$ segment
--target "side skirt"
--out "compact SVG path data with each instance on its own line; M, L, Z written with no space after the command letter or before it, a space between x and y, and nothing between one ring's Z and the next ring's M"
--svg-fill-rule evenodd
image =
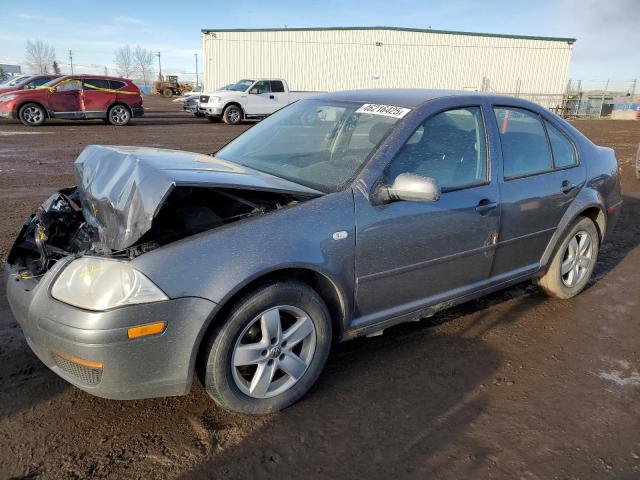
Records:
M362 336L375 336L381 334L384 329L403 323L413 322L434 316L438 312L483 296L533 278L540 269L540 265L536 264L525 268L525 272L521 271L505 280L490 279L481 286L458 296L413 310L407 313L387 318L380 321L379 317L371 322L366 322L367 319L363 317L354 319L352 323L353 328L345 331L339 341L347 341Z

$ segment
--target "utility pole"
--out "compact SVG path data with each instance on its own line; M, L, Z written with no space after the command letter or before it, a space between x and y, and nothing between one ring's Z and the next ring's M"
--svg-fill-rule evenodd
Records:
M604 105L605 97L606 93L608 90L610 79L607 79L606 84L604 90L602 94L601 105L600 115L598 116L602 117L602 114Z
M195 55L196 71L196 88L199 84L199 82L198 77L199 79L198 70L198 55L197 53L193 54Z
M73 66L73 61L72 50L69 50L69 57L70 63L71 75L74 75Z
M630 98L630 103L633 103L637 84L637 79L634 79L632 82Z
M162 52L158 51L154 54L158 57L159 73L159 81L161 81L163 80L161 66L161 53Z

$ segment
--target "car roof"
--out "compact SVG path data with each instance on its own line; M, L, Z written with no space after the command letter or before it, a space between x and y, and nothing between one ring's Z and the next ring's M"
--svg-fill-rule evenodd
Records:
M102 75L81 74L77 75L65 75L60 78L80 78L101 79L116 80L125 81L129 81L131 80L121 77L108 76Z
M360 103L372 103L405 107L410 108L414 108L428 101L441 98L450 97L457 97L459 98L484 96L496 98L496 95L483 92L428 89L364 89L362 90L354 90L333 92L320 95L314 98L328 99L338 101L346 101Z

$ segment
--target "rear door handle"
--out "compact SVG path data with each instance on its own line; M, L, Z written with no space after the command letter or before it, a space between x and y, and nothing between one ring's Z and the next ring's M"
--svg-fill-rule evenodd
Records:
M479 214L484 216L494 209L497 208L497 202L491 202L490 200L486 199L482 199L478 204L478 205L475 209Z
M572 183L567 180L566 180L562 182L561 187L561 192L565 194L569 193L576 188L576 185Z

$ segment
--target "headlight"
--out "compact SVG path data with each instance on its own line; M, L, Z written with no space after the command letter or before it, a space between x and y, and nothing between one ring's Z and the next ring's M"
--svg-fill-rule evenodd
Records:
M89 310L101 311L125 305L162 301L169 298L145 276L126 262L93 257L82 257L69 263L55 281L51 291L53 297L65 303Z
M217 96L210 96L209 101L209 103L217 103L221 101L221 97Z
M8 94L4 95L0 95L0 102L9 101L14 99L17 98L17 95L13 94Z

